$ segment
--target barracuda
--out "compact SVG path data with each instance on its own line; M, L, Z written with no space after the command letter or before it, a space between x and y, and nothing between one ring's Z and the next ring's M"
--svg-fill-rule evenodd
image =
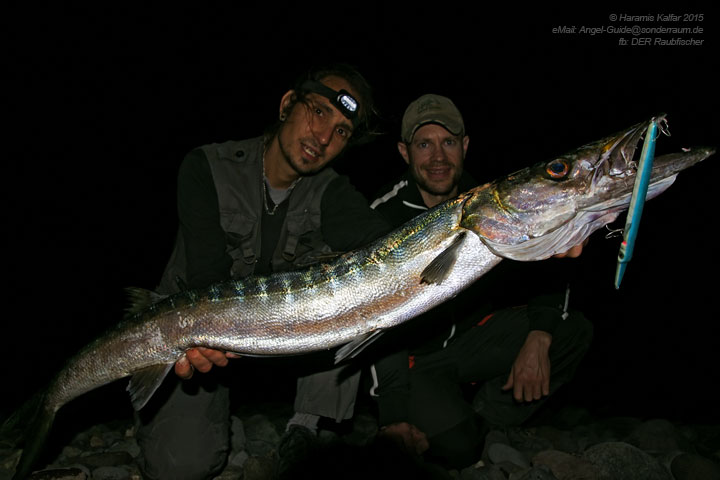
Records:
M128 386L134 408L142 408L187 348L202 346L248 355L290 355L338 347L337 361L353 356L383 331L404 322L449 299L490 270L503 258L527 261L540 260L565 251L587 238L592 232L614 220L628 206L636 171L634 153L650 120L546 162L522 170L497 181L475 188L434 208L369 246L304 270L215 284L206 289L182 292L162 299L147 291L134 290L135 305L130 317L83 349L61 370L45 393L14 478L23 478L28 474L58 409L75 397L117 379L132 376ZM678 172L714 154L713 148L699 148L655 158L648 198L656 196L672 184ZM664 115L656 118L667 133Z

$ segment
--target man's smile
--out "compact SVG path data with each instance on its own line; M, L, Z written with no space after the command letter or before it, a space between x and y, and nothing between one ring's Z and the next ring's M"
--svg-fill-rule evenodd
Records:
M442 180L446 178L451 175L452 169L452 165L443 164L441 165L435 165L428 167L424 169L429 178L435 180Z
M301 147L303 151L304 152L312 159L316 159L320 157L322 152L304 142L301 142Z

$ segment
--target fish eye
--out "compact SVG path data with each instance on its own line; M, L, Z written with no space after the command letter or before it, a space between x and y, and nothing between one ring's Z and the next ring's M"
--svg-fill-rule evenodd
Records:
M556 179L560 179L564 178L568 174L570 170L570 166L567 161L558 159L550 162L546 165L546 172L551 178Z

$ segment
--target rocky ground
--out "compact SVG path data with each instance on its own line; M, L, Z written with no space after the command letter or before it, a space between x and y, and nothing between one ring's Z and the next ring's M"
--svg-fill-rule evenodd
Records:
M447 470L399 455L391 449L374 441L378 427L370 404L361 404L352 422L339 425L334 431L323 430L320 436L322 447L303 467L302 478L410 478L477 480L580 480L631 480L648 479L671 480L703 480L720 479L720 426L681 424L662 419L645 419L626 417L595 417L582 408L566 407L544 414L523 428L489 431L480 462L461 471ZM32 476L32 480L119 480L142 479L134 461L139 453L131 414L88 426L82 426L52 449L50 463ZM272 478L277 458L276 447L292 410L286 401L243 406L236 409L232 418L232 451L226 469L217 479L263 480ZM6 448L0 452L0 480L9 479L20 452Z

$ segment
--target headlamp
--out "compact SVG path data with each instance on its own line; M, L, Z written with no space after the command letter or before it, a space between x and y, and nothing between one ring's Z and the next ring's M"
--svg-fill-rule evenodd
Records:
M336 108L347 118L352 121L353 127L356 127L359 122L358 111L359 107L359 103L350 93L343 89L336 91L320 82L313 80L307 80L300 86L303 90L321 95L329 100L335 108Z

